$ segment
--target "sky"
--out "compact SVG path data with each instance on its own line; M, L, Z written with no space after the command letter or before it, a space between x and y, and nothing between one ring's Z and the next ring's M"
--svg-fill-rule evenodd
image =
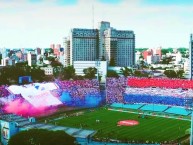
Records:
M193 0L0 0L0 48L35 48L37 47L46 48L50 47L50 44L63 44L64 37L69 36L69 33L72 28L93 28L98 28L98 22L103 21L109 21L112 27L116 28L118 30L133 30L136 37L136 48L142 47L145 48L155 48L160 46L164 48L171 47L175 48L182 47L189 47L189 39L190 33L193 33ZM94 13L94 20L93 17L93 11Z

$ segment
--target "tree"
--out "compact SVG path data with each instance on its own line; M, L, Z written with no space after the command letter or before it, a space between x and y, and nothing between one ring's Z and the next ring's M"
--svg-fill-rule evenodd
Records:
M179 70L177 71L176 72L178 78L183 78L184 70Z
M39 67L37 68L35 67L31 69L31 73L32 79L40 82L44 81L45 74L43 69L42 71Z
M115 66L115 61L114 57L111 57L109 64L109 66Z
M67 145L67 144L71 145L75 145L75 138L69 135L63 131L51 131L43 129L33 129L29 130L20 132L17 134L13 136L12 136L8 143L8 145L42 145L55 145L53 144L62 145Z
M164 73L167 77L172 78L177 78L177 73L173 70L165 70Z
M139 77L148 77L150 75L148 73L139 71L140 70L135 70L134 75L134 76Z
M162 64L168 64L172 61L172 57L167 57L162 59Z
M97 73L97 69L94 67L90 67L83 70L83 71L85 75L85 78L91 79L95 78L95 74Z
M143 60L140 61L140 66L142 69L145 68L145 61Z
M120 76L116 73L116 72L112 70L108 70L107 73L107 77L116 77L116 78Z
M121 72L125 77L133 75L133 73L132 69L128 68L129 67L125 67L120 69Z
M64 67L62 71L62 74L61 79L66 80L73 79L75 75L75 70L73 66L73 65L65 67Z
M55 57L54 56L51 56L47 57L47 60L53 62L51 61L55 61Z
M151 71L155 71L155 68L151 66L151 68L150 66Z
M84 78L84 76L79 75L75 75L73 78L73 80L83 80Z

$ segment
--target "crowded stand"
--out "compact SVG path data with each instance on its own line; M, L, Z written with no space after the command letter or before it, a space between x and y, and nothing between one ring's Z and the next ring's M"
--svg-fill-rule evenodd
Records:
M129 77L128 79L128 83L127 83L129 87L135 87L142 88L153 87L166 88L170 88L177 89L175 88L189 89L193 89L193 82L192 80L176 79L160 78L141 78L133 77Z
M116 102L124 102L123 97L123 93L125 92L126 86L127 78L123 77L118 77L120 78L107 78L106 81L106 92L107 90L106 94L107 92L106 97L106 102L109 104Z
M1 86L0 87L0 97L5 97L10 95L9 91L5 88L8 86L3 85Z
M193 97L193 90L189 90L177 89L169 89L153 88L144 88L146 89L142 88L126 88L125 94L138 94L145 95L160 96L167 96L180 98Z
M54 108L58 106L65 105L63 106L84 107L95 107L99 105L103 99L100 90L99 86L99 82L96 80L79 80L75 81L71 80L64 80L66 81L61 80L57 80L54 82L32 83L30 84L20 85L0 86L0 106L1 106L0 110L2 109L8 112L9 113L20 113L17 115L33 115L37 116L40 114L45 112L45 109ZM16 106L20 106L19 110L14 109L15 107Z
M127 104L142 103L161 104L179 106L186 106L186 100L188 99L192 99L193 97L193 91L192 89L188 89L186 88L191 88L191 85L187 87L189 83L193 85L193 81L174 79L149 78L142 78L130 77L128 78L122 77L118 78L107 78L107 96L106 100L108 104L117 103L129 103Z
M60 81L62 80L57 80L56 83L60 88L60 92L62 92L62 101L65 102L66 105L81 106L87 106L89 102L90 103L96 102L96 104L101 101L101 98L99 86L99 82L96 80L78 80L74 81L68 80Z

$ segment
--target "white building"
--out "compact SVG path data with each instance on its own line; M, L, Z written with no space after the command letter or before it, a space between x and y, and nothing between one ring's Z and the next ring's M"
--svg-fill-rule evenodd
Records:
M83 77L84 73L83 70L90 67L96 67L94 68L98 69L98 74L102 76L101 81L101 82L105 82L107 73L107 61L74 61L74 67L76 71L75 73L78 75L82 75Z
M44 70L45 75L53 75L53 71L54 71L52 66L48 66L46 67L41 67L42 70Z
M140 60L141 53L138 51L135 53L135 64L137 64Z
M27 54L27 58L28 64L29 66L36 65L37 61L37 55L30 52L30 53Z
M175 63L176 65L180 63L182 60L182 54L179 52L177 52L175 58L176 56L175 60Z
M15 60L8 57L4 58L2 58L1 61L1 65L4 66L10 66L15 65Z
M160 59L161 59L159 55L148 55L147 58L147 64L154 64L160 61Z

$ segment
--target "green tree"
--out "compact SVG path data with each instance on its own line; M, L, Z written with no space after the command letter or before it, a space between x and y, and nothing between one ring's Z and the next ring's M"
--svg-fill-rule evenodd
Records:
M167 57L162 59L162 64L168 64L172 61L172 57Z
M51 61L55 61L55 57L54 56L51 56L47 57L47 60L53 62Z
M178 78L183 78L183 74L185 73L184 70L180 70L176 71L176 74Z
M125 68L121 68L120 71L125 77L133 75L133 73L132 69L131 69L127 67L123 67Z
M56 145L54 144L61 145L75 145L75 138L69 135L63 131L50 131L42 129L30 129L32 130L24 131L23 131L11 137L10 141L9 139L8 145Z
M165 70L164 73L168 78L177 78L177 73L173 70Z
M151 68L150 66L151 71L155 71L155 68L151 66Z
M146 67L145 65L145 61L143 60L140 61L140 66L142 69Z
M26 61L22 62L18 62L14 65L17 67L21 67L28 66L28 62Z
M173 52L173 48L162 48L161 51L162 55L167 55L165 54L171 52L172 53Z
M115 72L117 71L109 70L107 72L107 77L119 77L119 75Z
M141 70L135 70L134 72L134 76L139 77L148 77L150 75L148 73L140 71Z
M62 71L62 74L61 79L66 80L73 79L74 78L76 74L75 75L75 70L73 66L73 65L65 67L64 67Z
M94 67L90 67L83 70L83 71L85 75L85 78L91 79L95 78L95 74L97 73L97 69Z
M116 64L115 65L115 61L114 57L111 57L109 64L109 66L115 66Z
M36 81L40 82L44 81L45 75L44 70L41 70L38 66L37 68L35 67L31 69L31 74L32 78L36 83Z

